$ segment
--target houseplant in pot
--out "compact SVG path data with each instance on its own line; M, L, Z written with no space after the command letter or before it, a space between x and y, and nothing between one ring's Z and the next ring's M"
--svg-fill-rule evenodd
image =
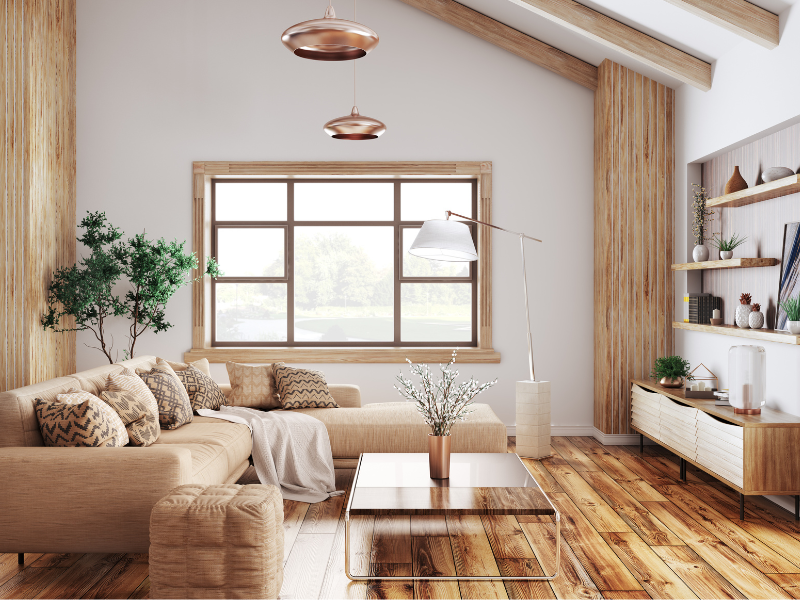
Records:
M796 335L800 334L800 295L793 297L789 297L779 305L787 312L787 327L791 333Z
M735 233L729 238L713 237L710 243L719 250L720 259L725 260L733 258L733 251L740 246L746 241L747 237L739 237L739 234Z
M453 368L458 353L454 351L450 361L445 365L440 365L441 377L438 381L434 381L433 373L427 364L414 364L407 359L412 374L420 378L419 387L400 373L397 377L398 385L393 386L406 400L414 402L418 411L432 430L428 437L430 476L434 479L449 479L450 459L450 431L455 422L465 420L472 411L471 405L476 396L496 383L497 379L480 385L472 376L468 381L456 385L459 372Z
M692 184L695 189L692 207L693 218L692 231L696 245L693 251L693 258L695 262L701 262L709 260L709 248L703 244L706 238L706 227L713 219L713 211L707 209L706 203L708 196L705 188L697 184Z
M689 380L694 379L690 371L690 362L679 356L658 357L655 361L650 377L654 379L658 379L661 386L667 388L675 388L682 387L685 379Z

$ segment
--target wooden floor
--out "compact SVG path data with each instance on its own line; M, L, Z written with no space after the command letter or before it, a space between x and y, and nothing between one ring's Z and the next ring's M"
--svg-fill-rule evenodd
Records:
M637 447L603 446L590 437L560 437L552 440L553 456L542 461L524 461L562 514L562 570L554 582L432 582L350 583L344 574L344 496L314 505L285 501L285 576L281 598L607 598L800 598L800 527L789 513L762 498L748 499L745 522L738 519L738 495L701 472L689 468L687 483L680 482L678 460L658 446L646 446L642 456ZM555 526L548 518L481 517L437 518L414 517L361 517L352 521L354 569L365 574L538 574L552 570ZM149 591L147 555L25 555L25 566L18 566L16 554L0 554L0 598L147 598ZM353 470L338 470L338 487L350 488ZM509 438L509 450L513 452L514 440Z

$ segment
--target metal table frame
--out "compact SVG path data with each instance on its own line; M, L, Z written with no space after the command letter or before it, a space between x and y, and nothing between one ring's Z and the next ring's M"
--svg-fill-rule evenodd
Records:
M556 528L556 562L555 569L552 575L531 576L409 576L355 576L351 574L350 563L350 512L361 467L363 455L359 455L359 460L345 514L345 575L352 581L384 580L409 581L535 581L550 581L558 577L560 566L561 542L560 527L561 529L560 514L547 495L532 476L534 482L547 500L554 513ZM524 468L524 463L517 457Z

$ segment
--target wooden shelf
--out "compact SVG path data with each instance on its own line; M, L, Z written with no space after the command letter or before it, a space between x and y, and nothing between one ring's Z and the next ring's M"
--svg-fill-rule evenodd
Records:
M791 194L800 192L800 175L792 175L792 176L771 182L763 184L737 192L710 199L707 202L707 208L734 207L743 206Z
M705 332L751 339L767 341L792 345L800 345L800 336L787 332L770 329L746 329L737 327L733 325L725 325L717 326L697 324L681 322L673 322L673 329L681 329L693 331Z
M769 258L732 258L734 259L696 262L677 264L672 264L671 268L673 271L696 270L718 269L745 268L774 266L780 263L779 259Z

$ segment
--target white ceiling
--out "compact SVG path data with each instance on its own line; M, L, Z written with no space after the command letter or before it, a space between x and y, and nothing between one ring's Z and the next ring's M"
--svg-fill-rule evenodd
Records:
M582 4L701 59L712 63L739 43L757 45L663 0L579 0ZM606 58L610 59L671 87L679 87L681 82L637 61L545 19L508 0L457 0L462 4L594 65L598 65ZM756 0L752 3L776 14L780 14L800 0Z

